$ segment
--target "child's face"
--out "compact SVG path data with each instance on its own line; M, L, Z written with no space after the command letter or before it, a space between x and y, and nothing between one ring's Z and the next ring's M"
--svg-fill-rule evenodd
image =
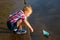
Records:
M30 10L31 11L26 11L24 12L26 17L29 17L31 15L32 11Z

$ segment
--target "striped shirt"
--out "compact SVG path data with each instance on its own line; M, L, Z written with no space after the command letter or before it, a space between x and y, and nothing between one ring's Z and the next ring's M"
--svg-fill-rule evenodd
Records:
M20 11L13 13L9 15L9 19L10 21L15 23L16 22L18 21L16 20L23 19L21 20L26 20L26 16L25 16L23 11L21 9Z

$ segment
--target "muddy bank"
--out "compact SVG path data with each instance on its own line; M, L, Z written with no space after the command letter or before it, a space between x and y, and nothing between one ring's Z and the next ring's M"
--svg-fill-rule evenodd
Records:
M28 28L26 26L25 28L27 31L27 33L23 35L13 34L12 31L11 33L7 27L6 22L8 19L8 17L10 13L18 10L23 8L24 5L22 0L0 0L0 40L31 40L30 32Z

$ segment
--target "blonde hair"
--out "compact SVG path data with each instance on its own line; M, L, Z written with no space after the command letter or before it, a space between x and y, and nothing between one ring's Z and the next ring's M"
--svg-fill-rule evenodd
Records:
M23 11L31 11L32 13L32 7L30 5L26 5L25 7L24 5Z

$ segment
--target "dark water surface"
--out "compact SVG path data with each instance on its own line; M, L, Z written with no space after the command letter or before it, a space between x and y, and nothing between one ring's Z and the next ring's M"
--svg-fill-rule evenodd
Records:
M31 1L27 0L28 4L31 4L33 8L33 13L30 18L30 20L29 20L31 24L35 30L35 32L31 34L32 38L32 40L60 40L60 0L29 0ZM47 30L50 34L51 35L47 38L42 35L42 31L43 29Z
M30 3L33 9L33 12L31 16L29 17L29 21L34 29L34 33L31 33L31 36L32 40L60 40L60 0L26 0L29 5ZM14 10L22 9L24 5L22 1L21 3L22 0L0 0L0 19L1 21L0 26L5 27L6 27L6 22L5 21L7 20L9 13L13 11ZM46 37L42 35L42 31L43 29L47 30L50 34L50 35L47 39ZM10 39L11 36L7 37ZM12 38L14 39L13 36ZM7 14L7 15L6 16L6 14ZM5 25L4 26L4 24L5 24ZM9 34L8 33L8 35L9 35ZM7 40L8 40L8 39L7 38Z

